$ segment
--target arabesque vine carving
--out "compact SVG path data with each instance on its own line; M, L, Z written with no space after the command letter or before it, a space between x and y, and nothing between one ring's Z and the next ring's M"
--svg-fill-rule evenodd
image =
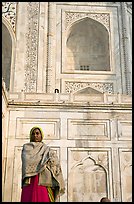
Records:
M106 92L110 94L113 93L113 83L103 83L87 82L70 82L66 81L65 84L65 92L68 93L73 93L78 91L87 87L90 87L103 93Z
M68 26L76 21L81 19L84 18L88 17L101 23L106 27L109 32L110 28L110 14L108 13L95 13L79 12L65 12L66 24L65 23L66 27L65 25L66 29Z
M6 20L10 23L12 27L14 32L15 32L16 28L16 14L17 6L17 2L2 2L2 16L6 18Z

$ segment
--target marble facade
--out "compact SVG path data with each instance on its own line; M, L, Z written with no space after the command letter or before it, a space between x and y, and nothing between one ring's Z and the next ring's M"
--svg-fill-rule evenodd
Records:
M33 125L37 125L41 126L45 133L44 142L56 150L60 160L65 180L66 192L58 201L65 202L97 202L104 196L108 196L112 201L123 202L132 202L132 108L132 98L131 94L132 86L132 81L131 77L132 71L132 54L131 50L132 38L132 10L130 2L28 2L2 2L2 20L3 24L2 31L3 38L2 55L3 60L2 65L3 75L2 90L2 191L3 202L19 202L21 191L21 149L23 144L29 141L29 130Z

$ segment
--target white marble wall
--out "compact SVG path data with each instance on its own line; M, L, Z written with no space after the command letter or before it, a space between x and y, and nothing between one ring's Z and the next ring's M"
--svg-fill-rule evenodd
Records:
M11 87L10 92L5 95L6 91L3 84L2 100L3 106L2 108L3 148L2 152L3 156L3 202L20 202L21 186L21 149L23 144L29 141L29 130L34 125L39 125L43 128L45 135L44 142L56 150L62 165L63 173L65 179L66 193L60 199L60 201L88 202L97 201L102 197L107 195L113 201L127 202L132 201L132 191L131 187L132 175L132 157L131 153L132 143L132 130L131 107L132 103L131 92L131 81L129 73L131 73L131 51L128 51L128 47L131 43L131 8L124 9L120 2L57 2L18 2L15 6L14 15L17 18L10 18L3 14L3 22L10 31L12 37L13 49L11 72ZM82 72L80 73L75 70L71 72L66 69L66 41L68 33L74 23L86 17L91 17L103 24L108 29L110 41L110 71L106 72ZM129 27L127 33L123 33L126 26L126 18L129 20ZM129 33L129 42L121 37L128 36ZM60 93L54 93L55 88L59 89ZM127 11L130 17L127 18Z
M132 136L131 105L131 97L126 95L112 95L104 94L99 97L98 94L98 101L96 101L96 95L88 96L87 101L77 100L81 97L79 94L76 102L73 98L69 100L68 93L65 100L65 95L58 94L58 98L57 100L55 94L51 94L51 99L49 94L45 94L45 99L35 100L35 94L31 94L29 98L27 98L28 94L24 93L25 102L16 94L9 95L10 99L8 108L9 112L8 135L8 141L6 171L5 177L3 201L10 201L15 202L20 200L21 188L21 149L23 144L29 141L29 131L33 125L37 125L41 126L45 133L44 142L57 150L58 155L61 162L66 188L66 192L60 199L60 201L88 202L99 201L102 196L109 196L112 201L130 201L132 196L131 183L132 178L131 159L131 150L132 146L131 142ZM64 101L60 100L64 97ZM48 95L48 100L46 100Z
M131 87L132 81L131 77L132 69L132 62L131 60L132 56L130 47L132 42L131 8L126 3L114 2L100 2L96 3L90 2L81 3L71 2L67 3L61 2L36 2L32 3L28 2L18 2L16 7L16 22L15 19L13 27L16 39L12 41L15 48L14 53L12 57L13 65L11 72L12 79L11 82L11 90L14 92L19 92L23 89L25 92L54 93L55 88L59 89L61 93L67 93L67 91L79 91L82 86L94 86L101 92L106 92L131 94ZM66 51L66 41L73 25L86 18L90 18L103 25L107 29L109 37L109 43L110 71L81 71L75 70L71 71L67 69L67 65L66 60L67 56ZM3 23L5 23L8 28L8 24L13 22L4 15L3 14ZM70 85L71 83L72 90L70 90ZM107 87L105 91L104 85Z

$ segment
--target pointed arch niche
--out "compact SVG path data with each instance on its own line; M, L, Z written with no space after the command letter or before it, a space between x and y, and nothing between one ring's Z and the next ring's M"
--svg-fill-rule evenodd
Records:
M11 72L13 65L14 59L13 61L14 51L15 39L15 35L13 29L12 29L10 24L3 18L2 21L2 77L5 83L5 84L7 91L11 90L11 86L12 86L11 82L13 82L11 74Z
M109 34L107 28L103 25L97 21L87 17L73 24L69 30L66 40L66 53L65 68L67 72L74 71L74 72L78 71L82 72L83 71L110 71L110 59L109 38Z
M108 186L107 173L104 167L98 164L96 164L95 160L94 160L89 156L87 156L80 161L76 163L74 167L71 168L68 184L69 194L69 201L74 202L89 202L87 201L95 202L100 200L100 198L107 196L108 196ZM70 179L71 177L71 181ZM81 195L80 193L81 191Z

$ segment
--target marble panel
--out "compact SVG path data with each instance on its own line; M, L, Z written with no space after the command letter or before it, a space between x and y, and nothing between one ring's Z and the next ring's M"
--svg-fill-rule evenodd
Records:
M121 192L122 202L132 202L132 151L128 149L125 149L119 148L120 162L121 181Z
M59 127L60 121L59 119L47 119L31 118L22 118L17 117L16 120L16 133L15 138L18 139L18 138L20 139L24 139L29 138L29 134L28 134L30 129L34 126L38 126L42 128L44 132L45 136L45 139L59 139L60 137L60 131Z
M118 120L118 139L121 140L132 140L132 121L124 121Z
M68 119L68 139L80 139L97 140L110 140L110 121L108 120L88 120L72 119Z

